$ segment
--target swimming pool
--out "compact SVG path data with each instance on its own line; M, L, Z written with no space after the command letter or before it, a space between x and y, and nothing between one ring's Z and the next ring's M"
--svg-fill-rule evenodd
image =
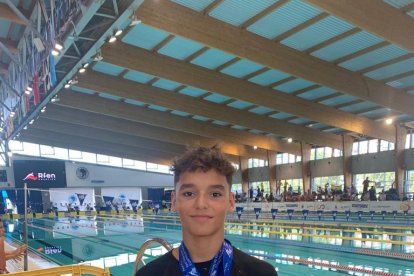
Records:
M342 274L357 275L385 275L389 273L397 275L414 275L414 228L409 226L378 226L367 224L320 222L306 222L279 220L264 220L241 221L230 219L226 225L226 237L237 247L272 264L278 271L280 275L338 275ZM133 215L109 215L47 218L34 218L29 221L29 247L48 259L61 265L81 263L82 262L101 267L110 266L112 275L131 275L136 254L141 244L149 238L160 237L177 246L181 239L180 221L174 214L158 215L147 214L143 216ZM23 224L21 220L5 221L11 239L22 240ZM144 258L146 263L166 251L161 247L154 246L147 250Z

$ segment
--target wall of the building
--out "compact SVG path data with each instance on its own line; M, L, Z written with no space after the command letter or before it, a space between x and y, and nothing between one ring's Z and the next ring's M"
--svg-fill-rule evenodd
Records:
M294 164L289 164L277 165L276 168L276 178L277 180L284 179L297 179L302 178L302 164L300 163L292 163Z
M394 171L395 165L395 160L394 151L385 151L383 152L373 153L369 154L359 155L352 156L352 174L372 173L383 172Z
M342 157L333 157L335 158L330 158L318 160L311 161L311 177L331 176L342 175L343 173L343 161Z

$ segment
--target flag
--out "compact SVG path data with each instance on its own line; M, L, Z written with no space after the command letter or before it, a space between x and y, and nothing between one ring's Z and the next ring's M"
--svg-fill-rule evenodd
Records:
M87 195L88 194L84 194L76 193L77 196L80 203L80 206L82 206L85 199Z
M254 208L255 216L256 214L256 219L258 219L260 215L261 209L262 208Z
M236 210L238 218L239 219L240 219L243 211L243 207L236 206Z

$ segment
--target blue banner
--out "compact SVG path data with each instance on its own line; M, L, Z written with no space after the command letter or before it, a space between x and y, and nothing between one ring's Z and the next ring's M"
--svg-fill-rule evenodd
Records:
M370 213L371 220L373 220L373 219L375 212L376 211L371 210Z
M278 210L279 209L271 209L271 211L272 219L275 220Z
M387 211L381 211L382 219L383 220L385 220L385 216L387 213Z
M347 221L349 221L350 215L351 214L350 210L346 210L348 211L345 211Z
M236 210L239 221L240 219L243 211L243 207L236 207Z
M321 220L322 215L323 211L324 210L317 210L318 219Z
M254 212L256 216L256 219L258 219L260 215L261 209L262 208L254 208Z
M309 210L302 210L302 212L304 220L306 220L308 216L309 212Z
M106 210L109 211L112 209L112 203L114 199L114 197L107 196L103 196L103 199L106 206Z
M397 212L395 209L393 212L393 216L395 220L397 213Z

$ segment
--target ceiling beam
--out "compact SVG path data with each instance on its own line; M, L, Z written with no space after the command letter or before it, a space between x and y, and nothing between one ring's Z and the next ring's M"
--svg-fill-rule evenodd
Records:
M331 14L339 17L362 29L366 30L381 37L386 40L396 44L414 53L414 45L412 39L414 36L414 24L413 19L409 16L396 9L382 0L372 0L368 1L352 0L333 1L305 0L309 3ZM391 18L393 20L385 20Z
M290 1L287 0L280 0L273 4L268 7L252 17L243 23L240 27L244 29L246 29L250 26L254 24L258 21L266 16L271 13L280 8L284 5Z
M176 116L163 112L144 108L110 100L95 96L78 93L72 93L68 91L63 91L59 93L60 100L56 105L68 107L89 112L101 114L130 121L143 123L188 133L192 133L198 135L215 139L219 139L227 142L255 146L265 149L282 152L286 152L298 155L300 151L299 145L295 143L288 143L267 137L211 124L197 121L193 119Z
M21 25L25 25L25 23L20 17L16 15L12 9L6 4L2 3L0 3L0 18L4 20L10 21Z
M336 148L340 140L340 136L327 136L319 131L298 126L284 122L280 120L264 117L250 112L232 108L200 99L175 93L155 87L141 84L131 81L99 73L89 71L85 74L79 75L77 86L114 95L123 98L127 98L144 102L145 103L161 106L169 109L183 111L191 114L204 116L209 118L226 122L231 124L244 126L251 129L257 129L268 133L272 133L282 135L286 137L291 137L295 140L304 141L308 143L320 145L329 145Z
M414 98L396 89L379 82L313 57L280 44L275 43L265 38L213 18L201 14L177 4L167 1L160 1L150 0L143 3L138 10L137 14L143 23L166 31L173 34L182 36L206 45L258 63L270 68L277 69L300 78L306 79L313 82L393 109L414 116L413 102ZM400 29L414 31L414 28L404 28L400 26L409 26L413 23L410 17L408 24L396 24L392 30L399 30L395 33L400 33ZM352 1L357 5L371 4L376 6L379 0L369 1L359 1ZM311 2L324 3L344 3L347 1L322 1L314 0ZM414 47L411 39L413 35L403 34L411 46L410 50ZM397 11L400 15L393 17L387 16L381 18L396 18L398 22L401 14ZM359 17L369 19L368 12ZM387 24L388 21L382 19L381 25Z
M263 149L252 150L253 145L249 146L233 143L229 143L219 139L213 139L191 134L155 126L148 124L133 122L99 114L81 111L76 109L66 108L62 106L58 107L54 105L50 105L45 113L41 115L42 123L47 122L62 122L94 129L99 129L123 135L126 134L136 137L141 137L158 141L171 143L188 147L200 145L210 147L219 144L222 150L225 154L250 157L259 158L263 158L267 151Z
M134 148L118 145L119 144L108 143L96 140L82 138L70 135L63 135L46 131L34 130L34 129L27 133L22 132L18 140L39 144L58 147L95 153L105 155L135 160L167 165L171 165L171 161L174 156L170 154Z
M291 114L320 122L332 126L348 130L373 137L377 137L389 141L393 141L394 137L392 129L377 122L320 104L311 102L295 96L280 92L276 92L272 89L261 86L194 65L188 64L178 60L160 55L122 43L118 43L114 45L105 45L102 49L102 53L106 62L132 70L144 72L149 74L206 90L216 92L230 97ZM316 138L321 133L316 133L310 136L304 134L308 129L299 135L300 128L288 124L279 129L280 133L264 130L270 133L280 134L298 140L322 146L321 142L305 140L309 138ZM94 77L79 77L86 82L97 82ZM229 117L235 119L231 114L239 111L233 109L225 114ZM112 77L99 78L106 83ZM127 95L136 95L135 89L131 88L134 92ZM113 90L118 90L112 84ZM289 131L288 135L281 133ZM331 138L336 140L340 136ZM244 125L240 122L235 124ZM122 79L122 83L127 81Z
M4 45L9 49L11 53L16 54L18 50L17 49L17 45L12 40L4 38L0 38L0 42Z
M27 134L33 129L43 130L57 133L65 135L71 135L82 138L93 139L100 141L117 144L134 148L139 148L152 150L169 153L170 154L172 153L177 155L185 151L185 147L184 146L171 143L157 141L141 137L134 136L126 134L115 133L108 130L98 129L69 123L60 121L56 121L44 118L40 118L28 129Z

